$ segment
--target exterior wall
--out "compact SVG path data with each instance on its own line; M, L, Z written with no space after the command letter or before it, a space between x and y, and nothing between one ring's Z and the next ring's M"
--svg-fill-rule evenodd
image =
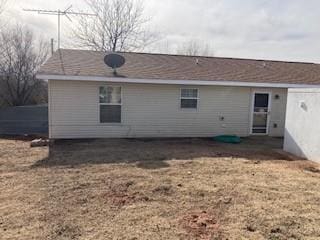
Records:
M147 137L209 137L221 134L236 134L240 136L248 136L250 132L252 94L253 88L245 87L199 86L190 86L155 84L111 83L99 82L49 80L49 129L51 138L124 138ZM122 124L100 124L99 119L99 105L98 100L99 86L114 85L122 87ZM270 136L283 136L284 127L286 89L262 89L266 91L271 91L280 95L280 100L273 100L272 107L270 130ZM199 89L199 105L197 110L180 109L180 87L193 87ZM279 128L273 128L273 123L277 123ZM225 118L224 122L220 120L221 116Z
M268 89L270 90L272 94L271 111L270 116L269 131L269 135L271 136L278 137L282 137L284 136L285 122L286 114L287 94L287 89ZM279 95L280 99L275 99L275 95ZM275 123L278 126L274 126Z
M287 112L285 132L284 150L291 153L301 157L307 158L315 161L320 162L320 93L320 89L290 89L288 96Z

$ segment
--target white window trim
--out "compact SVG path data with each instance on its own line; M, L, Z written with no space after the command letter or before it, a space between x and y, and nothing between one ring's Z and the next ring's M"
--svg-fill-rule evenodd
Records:
M106 84L108 85L103 84L105 85L100 85L98 88L98 121L100 125L117 126L122 125L123 121L123 107L122 109L123 101L123 86L118 85ZM101 122L100 115L100 107L101 105L106 106L110 106L114 105L115 106L121 106L121 121L119 122ZM120 87L121 93L120 91L121 103L100 103L100 87Z
M188 110L190 111L194 110L198 110L199 106L200 99L199 95L200 91L199 88L187 87L182 87L184 88L180 88L180 100L179 105L180 109L184 110ZM181 100L197 100L197 107L195 108L183 108L181 105ZM197 95L196 99L195 97L182 97L182 90L184 89L193 90L197 90Z

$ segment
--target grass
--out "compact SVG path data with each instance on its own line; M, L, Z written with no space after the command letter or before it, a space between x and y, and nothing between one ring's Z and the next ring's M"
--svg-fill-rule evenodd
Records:
M286 156L272 149L281 147L281 139L248 139L239 145L218 144L206 139L158 140L114 140L60 141L55 144L48 158L48 148L30 148L27 140L1 139L0 144L0 231L1 239L171 239L320 239L320 178L319 165L303 160L289 161Z

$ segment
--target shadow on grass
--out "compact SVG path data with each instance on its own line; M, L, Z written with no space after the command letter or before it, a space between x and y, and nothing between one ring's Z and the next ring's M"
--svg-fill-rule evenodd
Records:
M170 167L167 161L174 160L190 160L198 158L242 158L255 161L274 160L290 160L281 154L272 150L282 148L282 139L276 138L244 138L241 144L224 144L215 142L210 139L190 139L122 139L88 140L62 140L56 141L54 145L50 147L50 153L49 157L38 161L31 167L49 167L60 166L73 167L81 165L106 164L135 163L137 167L147 169L156 169Z

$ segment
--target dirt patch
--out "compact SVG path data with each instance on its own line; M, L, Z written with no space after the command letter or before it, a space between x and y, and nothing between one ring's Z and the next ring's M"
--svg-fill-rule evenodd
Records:
M300 160L298 161L294 161L289 165L288 166L289 168L296 169L309 173L320 173L320 168L318 163L317 165L317 163L305 160Z
M291 239L305 239L301 233L297 232L294 231L294 229L304 228L303 225L303 221L294 217L289 217L286 219L282 220L272 227L271 228L268 235L268 239L278 239L282 240Z
M153 193L164 195L172 195L174 192L173 187L170 185L160 185L153 189Z
M319 173L320 175L320 169L312 166L310 166L305 168L304 169L304 170L310 172L315 173Z
M180 221L183 227L188 233L193 235L195 238L200 239L211 239L220 235L219 227L220 227L217 220L213 214L206 211L195 211L193 212L188 214L183 217Z
M134 181L129 181L127 182L110 186L109 190L104 194L105 199L106 198L107 202L112 204L114 206L118 207L122 207L125 205L129 205L138 202L145 202L150 201L149 197L142 193L138 192L133 192L129 190L130 186L134 185Z
M51 235L49 238L53 240L68 240L79 239L79 238L81 235L79 228L73 226L67 225L58 225L52 229Z

